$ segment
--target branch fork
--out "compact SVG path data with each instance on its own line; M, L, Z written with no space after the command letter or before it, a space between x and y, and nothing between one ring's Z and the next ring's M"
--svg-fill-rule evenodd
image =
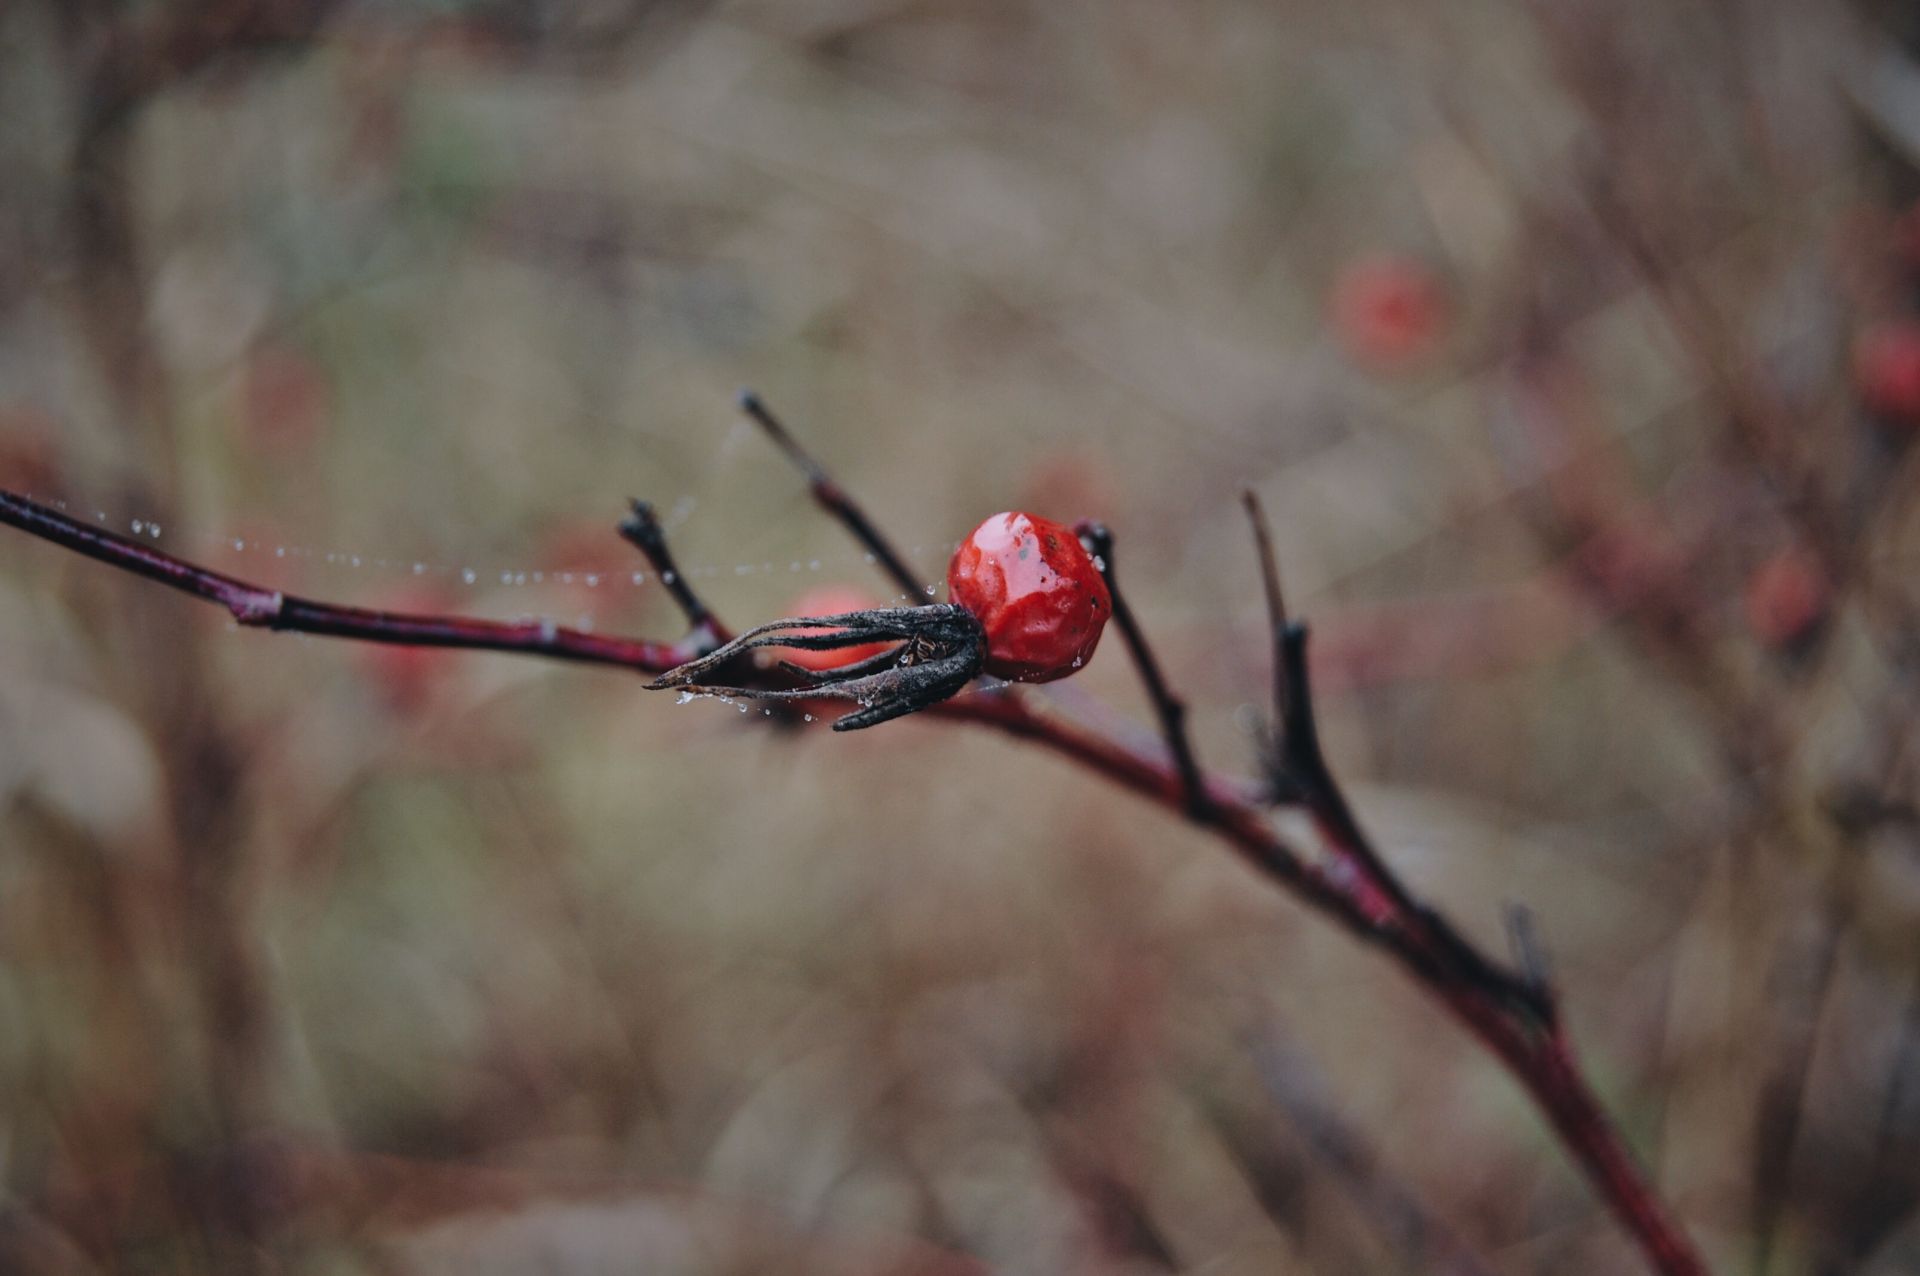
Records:
M1156 715L1163 743L1157 750L1089 725L1019 686L943 701L927 713L988 726L1062 756L1183 817L1222 840L1255 870L1353 935L1387 954L1501 1061L1558 1134L1562 1145L1639 1245L1651 1268L1667 1276L1700 1276L1705 1264L1645 1178L1579 1068L1547 976L1543 950L1525 913L1509 913L1517 969L1484 955L1442 915L1413 896L1360 827L1320 748L1308 674L1307 627L1287 616L1270 531L1256 496L1245 496L1267 595L1275 668L1272 721L1260 740L1266 791L1256 797L1201 769L1188 734L1185 704L1173 693L1114 575L1114 537L1097 522L1076 527L1107 581L1117 622ZM542 622L506 622L377 611L309 600L241 581L0 490L0 521L99 561L222 605L243 625L392 643L504 651L630 669L688 689L724 666L729 680L770 698L827 694L804 670L756 658L764 645L808 646L808 634L753 629L735 639L678 571L652 507L636 500L618 532L646 557L687 621L688 631L675 643L604 636ZM758 396L746 391L739 406L804 473L815 501L846 527L894 582L913 597L925 597L924 585L878 528ZM1314 822L1327 851L1323 857L1305 856L1279 835L1272 817L1274 807L1299 808ZM893 611L929 614L927 606ZM823 627L849 617L821 617Z

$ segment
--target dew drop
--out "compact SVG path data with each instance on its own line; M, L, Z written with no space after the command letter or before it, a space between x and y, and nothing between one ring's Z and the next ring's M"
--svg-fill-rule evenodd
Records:
M936 595L936 586L930 585L925 587L925 592L927 596L932 597Z
M422 575L427 571L427 565L423 562L416 561L412 566L412 571L415 576Z
M148 532L151 537L158 538L161 532L161 526L156 522L148 523Z
M285 558L286 554L286 546L276 546L275 553L276 558Z
M468 585L474 585L477 581L477 574L475 570L471 568L464 568L461 574L463 582Z
M676 574L672 571L665 571L662 578L665 584L671 585L676 582Z
M803 715L804 721L810 723L815 720L814 715L807 713Z
M822 566L821 560L817 559L812 559L809 564L809 570L817 572L821 570Z
M503 571L501 574L501 583L504 585L511 585L513 582L513 577L511 572Z
M635 571L631 576L631 581L633 585L638 586L644 584L644 573Z
M676 704L683 705L690 703L697 698L693 692L686 690L681 690L678 695L676 700Z
M597 588L600 582L600 576L596 573L588 573L585 578L586 585L590 588Z
M139 519L135 519L131 521L131 530L136 535L143 534L145 530L145 524L143 520Z
M555 641L558 635L558 626L551 618L542 618L539 623L539 633L541 641L545 643L551 643Z
M362 558L358 555L353 555L350 561L352 566L356 568L360 567L362 564Z
M232 541L232 545L235 552L243 552L245 548L245 543L243 539L236 538Z

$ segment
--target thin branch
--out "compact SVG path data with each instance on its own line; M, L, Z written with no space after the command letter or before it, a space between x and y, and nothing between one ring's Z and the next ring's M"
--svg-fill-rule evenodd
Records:
M1103 523L1083 519L1074 529L1087 547L1109 590L1114 616L1147 691L1169 751L1181 779L1186 813L1193 819L1204 820L1211 804L1186 727L1187 705L1170 691L1155 655L1117 582L1112 533Z
M1250 488L1243 491L1242 500L1251 525L1259 556L1273 652L1273 668L1277 671L1283 667L1282 650L1288 619L1276 554L1267 517L1257 493ZM1272 729L1277 733L1288 717L1288 684L1286 679L1276 676L1273 683L1273 704Z
M1248 489L1242 496L1259 552L1275 648L1274 697L1276 720L1269 783L1275 796L1305 807L1337 855L1349 861L1388 902L1391 914L1425 939L1433 955L1457 974L1518 1005L1543 1028L1553 1025L1557 1010L1549 987L1528 973L1517 974L1499 967L1465 939L1443 915L1416 899L1366 835L1326 761L1318 733L1307 658L1309 630L1305 623L1288 619L1266 518L1258 496Z
M1654 1269L1669 1276L1703 1276L1706 1268L1645 1179L1578 1067L1572 1048L1536 989L1494 968L1434 913L1410 900L1375 855L1341 800L1321 806L1321 826L1344 835L1332 838L1351 864L1377 866L1375 871L1330 873L1303 858L1277 831L1264 804L1243 796L1236 785L1150 751L1065 716L1044 698L1008 691L950 700L927 711L941 718L983 724L1049 749L1213 831L1256 870L1357 938L1387 953L1498 1058L1532 1098L1594 1187L1635 1237ZM115 566L224 605L241 623L381 641L495 649L665 673L692 657L686 645L606 638L546 625L514 625L460 618L405 616L293 599L186 562L119 535L89 526L10 494L0 493L0 521ZM1290 745L1303 758L1319 758L1305 676L1305 628L1290 624L1283 649L1290 686ZM870 525L830 482L836 501L821 500L856 531ZM775 686L783 670L743 668L742 679ZM1326 793L1339 797L1328 775Z
M929 595L925 585L861 508L802 445L755 392L749 389L740 392L739 409L758 425L804 475L816 502L844 525L853 536L870 551L876 561L901 588L918 603Z
M1527 976L1504 969L1479 951L1444 916L1414 896L1366 834L1326 762L1317 733L1306 654L1309 631L1305 623L1293 622L1286 628L1281 676L1287 682L1290 717L1283 730L1282 753L1289 777L1300 787L1302 800L1331 844L1364 872L1372 884L1393 902L1403 919L1422 933L1434 952L1454 973L1519 1008L1539 1030L1552 1030L1557 1023L1557 1006L1551 989Z
M1302 1172L1331 1177L1378 1233L1394 1247L1403 1270L1436 1272L1444 1276L1491 1276L1492 1266L1441 1220L1432 1215L1411 1188L1386 1169L1362 1132L1351 1127L1335 1106L1320 1067L1273 1024L1262 1026L1247 1044L1263 1092L1296 1130L1311 1159L1311 1165L1275 1167L1277 1141L1270 1136L1260 1145L1247 1135L1245 1119L1223 1111L1217 1128L1251 1176L1270 1213L1278 1215L1292 1196L1288 1182Z
M650 564L687 620L690 631L684 644L701 655L725 643L730 636L679 570L669 548L664 532L650 503L635 498L630 503L630 515L618 525L619 534L637 548Z
M403 645L491 650L622 667L645 673L660 673L697 654L688 644L667 644L593 634L542 620L502 622L470 618L390 612L319 602L261 586L191 563L107 529L91 525L11 493L0 491L0 521L79 553L225 607L239 625Z
M1549 996L1553 984L1551 959L1545 944L1539 934L1535 917L1531 909L1518 903L1509 905L1504 912L1511 960L1524 979L1543 996Z

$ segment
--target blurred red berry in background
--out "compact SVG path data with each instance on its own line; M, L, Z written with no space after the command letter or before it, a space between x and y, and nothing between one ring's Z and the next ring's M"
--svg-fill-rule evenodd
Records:
M307 450L322 438L330 411L331 392L324 373L308 355L290 347L270 345L253 350L243 369L239 425L242 440L252 449L266 454L283 455Z
M1376 369L1400 368L1431 353L1445 333L1449 307L1442 287L1434 272L1418 259L1398 254L1377 254L1349 262L1335 281L1331 301L1333 327L1350 359Z
M1748 626L1757 641L1776 650L1793 648L1815 635L1829 613L1830 595L1826 575L1817 559L1805 549L1791 548L1777 552L1760 565L1748 578L1744 602Z
M383 643L370 643L354 647L355 654L387 705L400 716L413 716L423 711L436 699L456 652L451 649ZM410 581L376 595L368 605L377 610L419 615L442 615L457 610L457 600L444 589L431 584Z
M605 517L577 517L550 524L542 534L536 560L545 574L545 584L557 585L567 594L568 605L600 616L631 597L632 574L645 569L644 560L617 534L617 520Z
M1111 519L1120 511L1121 488L1109 462L1093 448L1064 448L1042 454L1031 464L1018 491L1014 507L1020 509L1048 509L1069 512L1074 518Z
M58 422L50 415L34 406L0 406L0 486L44 497L51 496L60 489L60 462L55 440L59 434Z
M796 617L814 617L870 609L879 605L868 593L854 586L842 584L825 584L808 590L799 597L784 614ZM775 657L814 672L822 672L854 664L885 651L891 645L885 641L832 650L812 650L780 647L770 649Z
M1899 321L1882 325L1863 332L1856 345L1854 363L1856 382L1862 401L1871 412L1889 422L1905 425L1920 425L1920 325Z

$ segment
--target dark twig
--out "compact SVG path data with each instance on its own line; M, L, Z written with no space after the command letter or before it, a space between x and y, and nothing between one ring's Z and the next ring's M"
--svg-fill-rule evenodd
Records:
M843 524L856 539L866 547L889 576L917 603L929 596L925 585L863 511L795 437L755 392L749 389L740 392L739 405L742 411L759 426L805 476L815 501Z
M1287 617L1264 512L1256 494L1248 490L1243 497L1260 555L1275 643L1276 660L1274 701L1278 718L1269 779L1273 792L1297 801L1311 815L1335 853L1353 865L1390 906L1390 915L1425 940L1434 958L1456 974L1523 1008L1543 1028L1552 1026L1556 1014L1550 990L1530 978L1500 968L1467 941L1443 916L1416 899L1381 855L1359 823L1329 767L1318 736L1307 657L1308 626Z
M1264 805L1242 796L1238 788L1157 751L1148 752L1063 714L1045 698L1010 692L946 701L927 710L938 718L979 723L1050 750L1211 830L1262 874L1360 939L1388 953L1497 1058L1529 1093L1589 1179L1636 1238L1654 1269L1670 1276L1701 1276L1706 1268L1646 1180L1583 1076L1570 1044L1536 989L1495 969L1431 911L1412 902L1380 863L1341 800L1321 802L1320 821L1351 871L1332 873L1309 861L1281 837ZM1 492L0 520L101 561L224 605L241 623L384 641L515 651L663 673L696 656L687 643L667 644L601 637L546 625L516 625L449 617L404 616L292 599L178 559ZM1304 626L1287 626L1283 675L1289 678L1289 748L1324 776L1306 692ZM829 482L834 499L821 501L870 545L884 545L851 502ZM771 687L792 676L778 667L743 669L743 678ZM1324 793L1340 798L1328 775Z
M1285 777L1336 853L1359 870L1391 906L1390 915L1414 932L1443 967L1494 995L1522 1008L1537 1029L1551 1028L1557 1016L1551 991L1536 986L1531 980L1498 967L1467 941L1445 917L1414 897L1365 832L1327 764L1318 736L1307 663L1308 626L1296 621L1286 625L1282 647L1283 666L1277 675L1287 683L1288 718L1281 728L1279 754Z
M688 644L667 644L599 635L539 621L500 622L458 617L413 615L318 602L259 586L185 561L107 529L90 525L11 493L0 491L0 521L84 555L224 606L240 625L394 644L490 650L617 666L650 673L662 672L699 653Z
M1159 721L1163 735L1182 782L1187 814L1196 820L1205 818L1211 804L1186 727L1187 706L1169 689L1155 655L1117 582L1112 534L1104 524L1086 519L1075 525L1075 532L1086 546L1107 585L1111 597L1114 621L1118 624Z
M1249 1039L1248 1047L1262 1090L1295 1129L1311 1156L1310 1165L1275 1166L1286 1142L1256 1128L1259 1143L1248 1137L1246 1115L1236 1113L1218 1123L1222 1135L1251 1176L1255 1187L1276 1216L1301 1193L1291 1181L1303 1173L1332 1179L1397 1253L1402 1270L1431 1272L1446 1276L1491 1276L1491 1266L1465 1240L1429 1212L1409 1185L1395 1178L1361 1132L1351 1127L1335 1106L1322 1070L1275 1026L1268 1023Z
M1273 668L1278 671L1283 665L1282 650L1288 619L1276 554L1268 521L1258 495L1250 488L1242 493L1243 505L1248 515L1259 556L1273 652ZM1288 716L1288 680L1276 676L1273 683L1273 730L1278 732Z
M1505 915L1511 960L1526 982L1535 989L1551 1010L1552 963L1544 942L1540 937L1533 911L1522 904L1508 904Z
M684 644L700 656L725 643L731 637L678 569L652 505L639 499L630 500L630 515L618 525L619 534L636 547L648 561L687 620L690 632Z

